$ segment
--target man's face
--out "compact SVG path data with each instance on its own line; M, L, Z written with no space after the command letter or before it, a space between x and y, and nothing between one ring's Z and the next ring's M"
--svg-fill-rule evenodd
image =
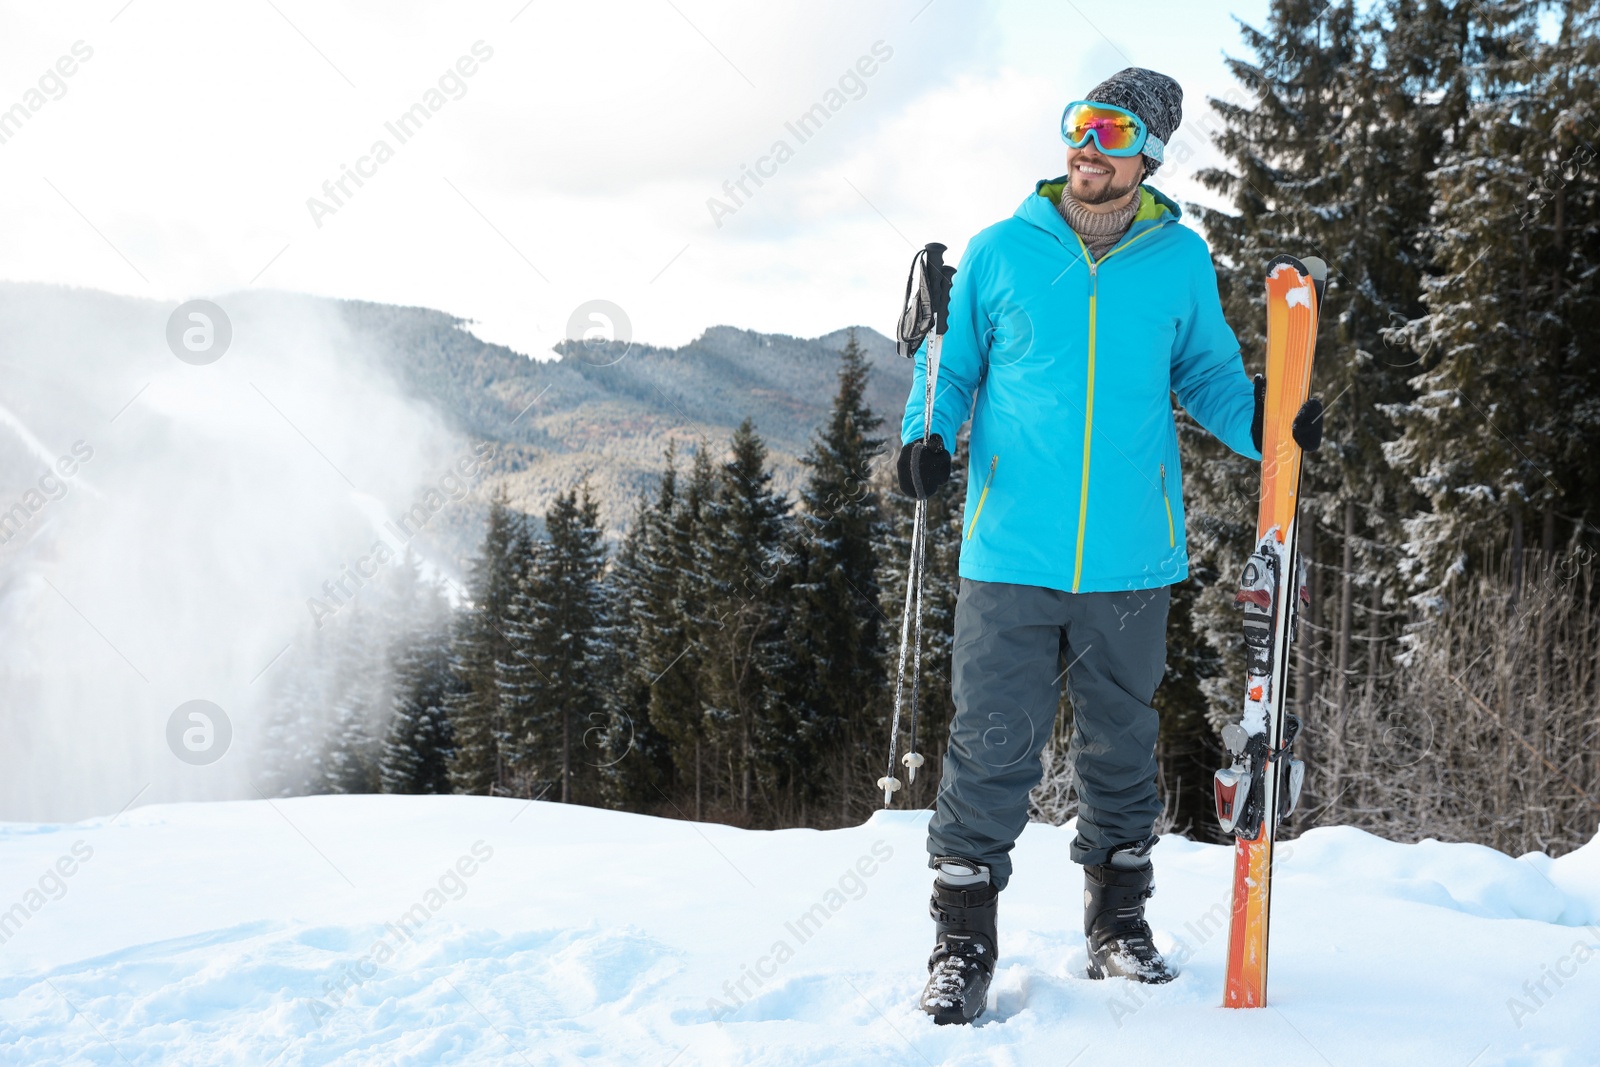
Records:
M1080 148L1067 148L1067 161L1071 192L1075 199L1088 204L1101 204L1118 200L1126 196L1138 186L1144 174L1143 154L1130 157L1109 157L1100 152L1092 137Z

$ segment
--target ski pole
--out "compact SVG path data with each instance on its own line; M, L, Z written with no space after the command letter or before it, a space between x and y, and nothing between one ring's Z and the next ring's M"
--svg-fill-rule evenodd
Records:
M913 596L916 577L920 576L925 514L925 501L919 499L916 503L906 587L906 599L903 611L893 715L891 729L887 772L877 783L884 792L884 807L890 806L893 792L899 789L901 784L895 774L895 759L901 709L904 690L913 605Z
M954 269L941 261L947 246L932 242L914 256L897 335L897 352L913 359L925 338L927 342L924 388L923 443L931 438L932 414L936 391L942 335L948 330L948 304ZM915 508L903 614L887 772L877 783L884 793L884 807L888 807L901 784L896 775L896 755L901 709L904 701L908 645L911 649L910 745L902 760L911 783L925 760L916 750L916 730L920 685L923 575L926 561L927 501L919 498Z

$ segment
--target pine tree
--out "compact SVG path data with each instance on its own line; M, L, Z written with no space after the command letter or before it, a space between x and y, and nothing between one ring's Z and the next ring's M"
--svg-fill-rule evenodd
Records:
M700 674L707 719L731 763L729 785L743 816L750 817L755 790L772 784L776 767L770 754L785 747L781 733L782 718L771 697L784 653L782 623L789 615L785 585L781 580L789 503L771 488L772 475L766 464L766 448L748 418L734 432L730 458L719 468L714 496L705 504L704 536L695 547L695 575L705 583L704 611L696 620L704 653Z
M707 590L695 569L706 534L706 511L717 487L707 445L703 440L694 455L686 484L679 485L671 451L640 558L645 580L638 609L641 663L650 675L650 723L667 740L683 786L692 788L694 819L704 818L708 773L714 765L705 723L703 685L706 650L701 640L701 620L705 619Z
M329 793L367 793L379 791L378 761L380 740L374 729L381 717L387 676L384 661L385 650L380 618L369 598L356 600L344 609L333 628L335 659L332 716L324 753L322 782L318 791Z
M548 670L550 649L545 646L548 630L533 583L550 544L541 538L526 542L527 555L519 566L520 579L508 602L503 628L504 652L494 663L495 704L502 727L497 744L501 769L498 780L500 790L515 797L542 798L560 786L559 753L553 752L544 728L554 694Z
M508 660L509 643L505 634L511 602L518 588L529 549L524 518L511 510L503 487L491 500L484 543L478 557L472 562L465 602L458 613L451 651L451 668L457 684L446 700L455 745L450 774L456 792L490 794L506 780L503 747L506 728L499 698L495 663Z
M398 562L383 554L378 557L379 570L333 622L334 675L333 716L324 753L322 790L335 793L368 793L381 791L383 746L394 704L393 652L412 634L424 595L420 562L410 551Z
M606 724L596 743L603 756L599 766L603 795L610 806L641 812L656 802L672 781L674 770L670 743L650 722L651 689L655 676L649 668L651 644L646 638L646 627L654 621L659 588L652 558L655 545L665 538L665 525L659 521L654 494L647 491L639 496L632 517L603 580L603 593L607 606L608 660L600 673L614 681L601 692L601 708ZM667 473L676 482L669 451Z
M380 786L381 739L387 730L393 687L390 652L408 628L418 590L416 560L408 556L404 566L392 564L390 555L377 556L381 570L332 616L323 618L274 669L278 680L266 735L267 779L277 795L375 792Z
M1593 502L1600 498L1600 310L1600 289L1593 282L1600 272L1600 182L1600 4L1593 0L1573 0L1561 5L1562 19L1557 38L1542 50L1544 110L1539 123L1547 138L1542 169L1522 221L1542 255L1534 273L1548 281L1549 326L1553 326L1552 402L1542 415L1539 431L1554 443L1548 450L1562 493L1542 510L1540 543L1547 562L1562 540L1588 541L1596 522Z
M1408 554L1414 586L1434 596L1445 596L1453 581L1481 566L1503 545L1511 547L1513 581L1519 579L1530 522L1540 522L1542 548L1554 549L1556 516L1587 512L1597 468L1596 347L1591 327L1595 321L1592 226L1570 226L1569 218L1592 219L1594 206L1596 29L1593 3L1567 4L1557 41L1541 41L1536 26L1543 4L1509 2L1471 9L1471 100L1460 134L1434 178L1439 212L1428 235L1439 269L1424 285L1425 313L1397 332L1423 357L1414 400L1395 409L1406 430L1390 457L1428 497L1431 508L1408 523Z
M496 666L501 705L508 722L513 778L526 796L536 783L558 781L560 802L569 803L577 799L575 786L587 786L588 769L597 768L602 757L593 746L605 729L600 695L609 684L602 669L611 662L602 577L607 552L596 504L586 479L579 488L558 495L545 517L545 538L538 544L521 587L513 597L509 616L507 654Z
M453 791L448 771L454 747L451 724L445 708L455 680L450 668L451 612L440 588L434 583L425 588L409 632L400 640L393 655L394 706L381 757L380 774L383 792L421 794L446 793Z
M793 773L787 785L798 786L805 800L815 800L825 780L819 769L842 765L874 723L884 684L882 665L884 611L880 605L879 547L886 533L878 491L872 480L872 466L883 454L884 438L875 434L883 422L864 402L870 370L853 329L842 352L836 393L830 417L801 461L808 471L787 574L793 578L793 623L785 627L791 664L785 669L786 754L778 757ZM840 788L850 785L841 772Z

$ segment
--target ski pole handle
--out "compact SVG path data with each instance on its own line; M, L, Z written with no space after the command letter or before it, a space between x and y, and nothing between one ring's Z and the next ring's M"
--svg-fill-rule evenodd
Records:
M955 267L944 264L942 256L949 249L941 243L933 242L925 245L926 280L935 326L934 332L938 335L944 335L948 329L948 311Z
M947 248L942 243L930 242L924 248L924 282L933 318L933 330L928 339L924 383L923 441L927 442L931 437L932 416L935 399L942 337L948 330L948 312L955 268L943 263L942 257Z

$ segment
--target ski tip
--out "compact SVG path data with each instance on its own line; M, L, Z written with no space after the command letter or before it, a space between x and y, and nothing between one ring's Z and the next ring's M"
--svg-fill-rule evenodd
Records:
M1308 257L1302 259L1286 254L1279 254L1268 263L1266 275L1269 280L1277 278L1283 269L1293 269L1301 280L1310 280L1315 291L1319 308L1326 290L1327 266L1320 257Z
M1279 254L1268 262L1266 272L1267 277L1273 277L1281 267L1290 267L1303 277L1307 276L1309 272L1306 264L1296 257L1285 254Z
M1309 272L1316 290L1319 308L1322 302L1326 288L1328 269L1327 265L1320 257L1307 257L1303 261L1305 267Z

